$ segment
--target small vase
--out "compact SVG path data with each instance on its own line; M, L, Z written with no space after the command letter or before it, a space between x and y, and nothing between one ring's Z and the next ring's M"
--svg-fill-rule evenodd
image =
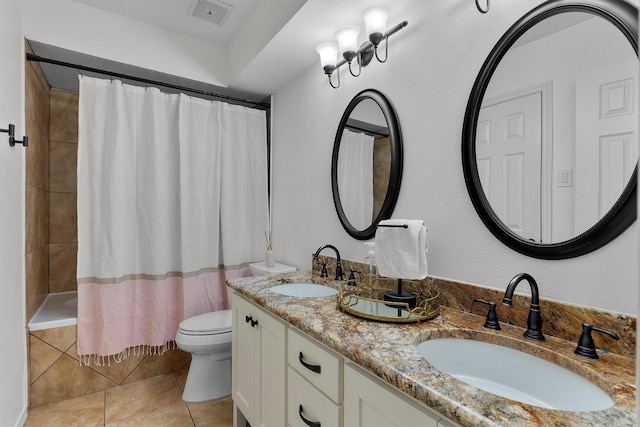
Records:
M266 266L269 267L274 267L275 263L275 257L273 252L271 249L267 249L266 252Z

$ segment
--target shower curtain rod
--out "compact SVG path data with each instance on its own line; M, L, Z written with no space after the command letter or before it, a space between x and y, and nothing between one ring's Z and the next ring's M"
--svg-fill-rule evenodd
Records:
M180 91L195 93L202 95L226 100L235 103L248 104L260 109L270 110L270 104L263 101L261 102L252 101L244 99L191 88L138 77L96 68L80 65L43 57L34 54L26 53L26 60L31 61L48 63L64 67L106 75L120 79L133 80L141 83L169 88Z

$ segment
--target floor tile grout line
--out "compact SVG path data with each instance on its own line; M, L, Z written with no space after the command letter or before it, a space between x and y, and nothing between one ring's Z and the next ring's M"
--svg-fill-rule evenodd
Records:
M181 399L187 410L192 422L194 427L197 427L196 423L190 408L187 402ZM172 372L172 373L177 386L182 396L182 390L180 386L180 383L177 376L177 371Z
M126 380L136 371L149 356L148 353L146 356L142 358L128 374L124 377L120 383L120 385L124 385ZM127 358L129 357L128 355Z
M40 405L29 409L34 409L46 405L60 402L80 397L85 396L92 393L103 391L117 387L121 386L115 381L89 366L81 365L83 367L89 369L95 373L103 377L115 385L101 390L96 390L90 393L86 393L81 395L73 396L68 396L61 400L56 401L48 402L43 405ZM38 380L47 372L57 363L62 359L66 357L70 359L75 363L80 361L67 353L63 352L42 374L38 376L38 378L29 385L29 393L31 393L31 388L35 383ZM58 349L45 342L45 344L49 345L59 351ZM29 406L31 403L31 399L29 399Z
M102 393L103 411L102 409L103 417L103 421L95 425L100 425L104 427L107 427L113 423L117 423L128 418L137 416L144 413L149 413L153 412L159 408L151 409L133 414L127 417L117 420L112 421L112 423L107 423L106 420L107 403L106 394L106 389L95 393ZM192 412L189 403L185 402L181 399L174 402L182 402L182 409L186 406L189 416L191 420L191 426L197 427L198 425ZM203 424L211 427L213 426L224 425L222 424L218 424L214 419L214 424ZM216 401L221 402L224 400L230 399L230 396L223 398ZM76 419L73 421L82 423L84 419ZM177 376L178 375L174 374L174 379L177 380ZM226 426L231 426L231 424L223 424ZM194 405L199 405L199 403L195 403ZM79 425L86 425L84 424L76 424ZM178 405L176 408L180 406Z
M106 427L106 423L107 405L107 395L106 390L107 389L103 390L103 427Z
M108 390L117 392L117 389L122 389L126 387L132 386L133 384L148 381L154 378L163 377L168 377L172 375L175 382L174 386L175 386L178 391L179 395L177 402L183 402L181 398L180 388L176 380L175 372L165 372L165 373L157 375L147 378L129 383L119 385ZM130 414L122 418L115 420L111 420L108 424L105 414L105 423L106 425L120 421L137 415L142 413L155 411L161 408L161 406L154 406L154 407L146 409L140 412ZM105 403L105 410L108 410L107 405Z
M36 381L40 379L54 364L59 361L61 357L65 355L66 353L44 340L30 333L30 336L32 336L39 341L44 344L52 348L60 353L60 354L47 368L43 370L43 372L34 379L33 378L29 378L30 381L29 388L34 385ZM31 368L31 364L29 360L29 371Z

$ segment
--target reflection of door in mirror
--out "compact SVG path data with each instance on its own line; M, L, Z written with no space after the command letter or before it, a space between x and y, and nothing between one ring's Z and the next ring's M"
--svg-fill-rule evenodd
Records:
M621 120L620 109L629 108L629 115L638 118L637 98L623 100L627 89L637 97L638 58L628 40L612 23L593 14L581 12L567 12L545 18L528 30L511 46L495 69L483 98L483 107L494 99L504 99L507 94L526 92L527 88L544 85L547 81L552 89L549 93L549 117L545 111L545 94L542 103L542 178L540 182L542 204L534 211L540 211L542 228L541 239L513 228L514 233L527 240L532 239L546 243L556 243L570 240L591 227L604 215L619 198L628 182L638 159L638 151L624 150L623 145L635 146L636 142L628 138L623 142L620 135L627 134L630 127L599 129L593 128L602 124L599 98L606 95L609 108L613 108L616 119L606 121L612 124ZM618 84L631 78L612 74L593 83L593 87L608 81L608 92L592 91L593 103L578 93L576 76L582 76L590 70L603 69L625 61L632 63L633 83ZM593 113L589 119L580 119L582 108L591 109ZM501 216L506 227L512 221ZM608 165L606 174L598 172ZM630 128L638 129L637 121ZM547 153L544 143L545 139L549 148ZM610 134L609 140L601 139Z
M579 235L604 216L613 206L624 189L634 170L638 156L637 148L639 119L637 110L638 100L637 74L638 60L630 60L583 71L576 76L576 135L579 142L576 146L576 209L575 232Z
M517 234L529 240L537 242L542 241L541 230L540 186L541 178L541 93L535 93L484 107L480 110L476 146L478 172L484 192L494 211L504 224Z

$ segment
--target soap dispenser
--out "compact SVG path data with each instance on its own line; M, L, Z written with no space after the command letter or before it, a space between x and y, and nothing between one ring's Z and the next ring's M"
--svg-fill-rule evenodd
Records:
M369 286L371 286L375 276L377 279L376 255L375 250L375 242L365 242L364 245L368 247L368 251L364 261L366 268L365 272L368 277Z

